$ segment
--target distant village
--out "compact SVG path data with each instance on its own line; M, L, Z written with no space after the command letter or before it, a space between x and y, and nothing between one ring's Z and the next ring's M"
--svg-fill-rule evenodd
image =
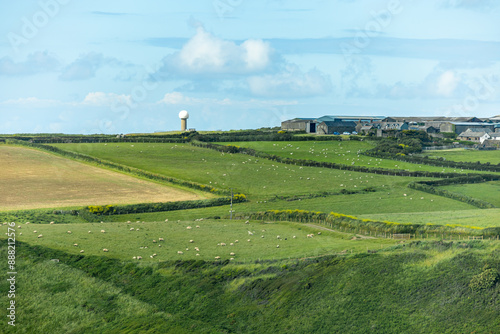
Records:
M393 136L396 132L406 130L417 130L424 131L432 137L443 138L451 136L461 141L470 141L479 144L484 147L498 147L500 140L500 115L489 118L465 117L396 117L374 116L325 116L318 118L297 118L285 121L281 123L281 129L287 131L304 131L307 133L321 135L369 135L381 137L388 137Z

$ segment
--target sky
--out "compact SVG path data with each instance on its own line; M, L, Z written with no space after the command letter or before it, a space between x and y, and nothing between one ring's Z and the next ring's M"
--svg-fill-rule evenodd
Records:
M114 0L38 0L0 1L0 133L30 133L113 134L180 130L179 111L189 111L188 127L202 131L258 128L279 126L282 121L298 117L320 117L324 115L407 116L463 116L492 117L500 113L500 1L490 0L231 0L150 1Z

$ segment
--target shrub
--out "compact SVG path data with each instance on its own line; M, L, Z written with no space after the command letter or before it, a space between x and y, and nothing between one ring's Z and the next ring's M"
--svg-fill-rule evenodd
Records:
M469 284L469 287L474 291L478 291L486 289L488 289L494 286L498 280L498 271L492 268L487 268L489 269L486 269L481 273L477 275L473 276Z

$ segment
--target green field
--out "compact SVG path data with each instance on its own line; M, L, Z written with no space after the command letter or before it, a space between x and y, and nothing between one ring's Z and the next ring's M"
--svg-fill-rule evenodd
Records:
M402 241L331 230L322 224L228 219L230 206L171 211L100 216L101 223L87 222L82 215L58 215L57 208L61 203L48 198L47 209L1 212L2 221L15 221L17 286L17 328L0 327L0 332L53 333L305 333L488 333L498 330L500 306L500 266L498 241L442 241L440 235L431 235L430 240ZM184 144L123 143L95 144L58 144L54 146L158 174L246 194L250 201L232 205L237 217L254 212L291 209L340 213L380 221L469 227L480 232L482 228L500 226L497 219L500 209L480 209L458 201L410 189L406 185L421 178L399 177L282 164L241 154L228 154ZM365 157L357 153L371 147L369 142L346 141L342 142L246 142L236 144L287 157L396 169L443 171L439 168ZM164 189L170 188L120 173L33 150L25 150L39 154L49 161L41 170L50 170L50 161L57 161L58 166L71 166L65 170L66 182L76 182L79 176L69 172L90 169L102 172L101 181L109 181L114 174ZM448 190L500 205L498 193L500 182L443 187ZM9 226L5 223L0 226L0 256L7 260L7 235ZM12 168L1 176L11 178L10 190L24 178ZM0 275L0 288L9 291L5 269ZM83 197L102 197L103 202L112 200L93 192L82 192ZM6 294L0 296L0 304L7 305L9 301ZM34 173L31 180L44 180L43 175ZM134 203L133 199L125 197L123 203ZM53 180L53 175L47 173L46 182ZM58 199L65 198L63 188Z
M176 221L162 222L138 222L75 224L24 224L18 226L18 240L33 245L38 245L60 250L73 254L104 256L129 262L133 257L141 256L143 262L158 262L174 260L197 260L214 261L218 255L222 261L232 258L237 262L251 262L259 260L298 258L334 254L347 250L355 252L366 251L366 247L377 248L394 244L389 240L366 239L362 242L350 240L353 235L337 233L309 225L293 223L280 223L253 221L248 224L243 221L217 220L205 220L197 222ZM306 238L310 233L315 234L315 238ZM6 226L0 229L6 231ZM223 242L227 246L220 246ZM184 254L177 254L180 250Z
M451 168L431 166L420 164L415 164L399 161L387 159L375 158L362 155L361 153L374 147L376 143L368 141L321 141L315 142L307 141L303 142L297 141L289 142L246 142L218 143L225 145L231 145L251 148L260 151L288 158L301 159L305 159L324 162L329 162L348 165L411 171L421 171L455 173L471 173L476 171L470 171Z
M455 161L460 162L477 162L495 164L500 164L500 155L499 151L480 151L474 150L457 149L449 150L426 151L421 154L431 157L441 157L447 160Z

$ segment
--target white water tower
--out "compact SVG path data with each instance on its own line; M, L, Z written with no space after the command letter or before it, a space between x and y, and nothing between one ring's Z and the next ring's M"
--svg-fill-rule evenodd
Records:
M182 110L179 114L179 118L181 119L181 131L186 131L187 129L187 119L189 118L189 114L186 110Z

